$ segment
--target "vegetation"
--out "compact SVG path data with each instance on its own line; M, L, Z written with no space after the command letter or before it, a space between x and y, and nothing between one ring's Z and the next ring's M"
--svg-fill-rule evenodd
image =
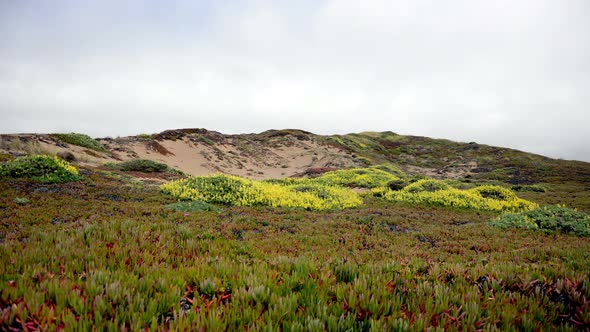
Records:
M65 161L55 156L53 157L45 155L34 155L30 156L20 157L5 164L0 166L0 178L4 177L19 178L28 178L39 182L50 183L60 183L74 181L78 181L80 177L77 169Z
M582 183L587 181L590 170L589 164L577 161L556 160L515 150L490 146L473 142L464 143L441 139L433 139L425 137L399 135L394 132L366 132L355 134L339 135L320 137L324 142L338 147L357 156L357 160L369 160L371 164L386 164L393 163L397 165L419 167L428 170L436 169L442 178L459 170L472 180L498 180L517 185L528 185L534 183L558 183L569 182Z
M169 167L165 164L145 159L135 159L113 164L109 164L110 167L116 169L123 171L134 171L148 173L161 173L169 170Z
M511 189L518 192L528 192L526 191L532 192L536 192L543 193L547 191L547 190L544 186L538 185L516 185L511 187Z
M590 237L590 215L568 208L561 206L544 206L531 211L516 213L510 213L504 214L492 221L491 224L502 228L521 228L539 230L548 233L556 233L571 234L581 236Z
M9 161L14 159L14 157L12 155L4 153L0 153L0 162L4 162Z
M319 183L330 185L352 187L369 188L373 188L386 186L389 182L400 179L399 177L383 169L375 167L371 167L367 168L360 168L340 170L325 173L315 179Z
M384 198L386 200L396 202L405 202L450 207L481 210L492 211L510 211L531 210L539 206L538 204L519 198L510 190L499 186L487 185L464 190L452 187L447 182L433 179L424 179L415 182L407 186L400 190L391 190L388 188L377 188L372 191L373 195Z
M337 171L328 168L307 174L312 178L254 181L227 175L192 177L157 186L150 179L175 178L169 174L139 174L81 167L84 181L47 183L37 181L37 169L45 169L44 163L62 163L78 175L77 169L55 157L38 165L23 159L7 160L0 171L0 331L106 330L199 331L247 330L293 331L404 331L481 330L485 331L544 330L573 331L590 329L590 255L589 216L582 211L590 212L589 165L562 161L552 161L511 150L398 135L390 132L340 135L330 143L371 162L398 162L412 174L441 164L451 170L465 158L478 163L469 176L440 180L421 175L408 176L394 167L383 166ZM296 135L298 140L314 139L310 133L287 130L248 136L253 142ZM166 137L180 137L190 130L168 132ZM7 175L12 168L28 175L23 177ZM359 195L350 188L370 188L369 192ZM435 175L444 178L446 168L438 168ZM216 143L224 137L207 134Z
M50 185L19 179L3 178L0 193L0 289L1 329L10 330L253 330L491 330L583 330L590 326L589 307L590 242L588 238L515 229L508 232L487 222L497 214L493 213L398 203L368 197L364 206L348 210L320 212L274 207L227 207L221 212L169 210L174 198L162 194L157 187L128 185L124 179L105 177L99 172L85 169L85 181ZM35 204L19 205L13 199L24 195Z
M163 191L180 200L202 201L209 203L239 206L255 206L259 205L277 207L299 208L311 210L328 210L349 208L361 205L362 201L356 193L348 189L330 186L310 181L304 182L298 182L288 185L276 183L255 181L228 175L219 174L210 176L192 177L170 182L161 186Z
M91 149L96 151L103 152L107 151L105 147L96 140L87 135L78 133L59 133L57 134L50 135L66 143L83 147Z
M213 205L204 202L196 201L190 201L186 202L179 202L166 205L165 207L170 210L184 212L207 211L211 211L216 212L221 211L221 209Z

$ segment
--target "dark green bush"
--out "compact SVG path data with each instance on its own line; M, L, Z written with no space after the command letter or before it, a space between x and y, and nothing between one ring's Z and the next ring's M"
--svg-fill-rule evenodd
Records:
M546 192L546 188L542 186L538 185L516 185L511 188L513 191L522 192L537 192L542 193Z
M488 198L500 200L504 200L508 199L507 192L506 190L501 190L504 188L498 187L487 186L478 191L483 198Z
M395 191L400 190L407 186L408 184L409 183L402 179L400 179L396 180L390 181L387 185L388 188Z
M98 151L104 152L107 151L105 147L97 141L89 136L84 134L74 133L59 133L57 134L50 135L66 143L83 147Z
M497 218L491 221L492 225L503 228L520 228L540 230L546 233L556 233L571 234L581 236L590 237L590 215L568 208L561 206L545 206L526 212L504 214Z
M303 192L312 193L318 197L322 199L326 199L331 198L332 195L330 193L326 188L326 187L309 184L307 185L304 184L300 185L294 185L291 189L297 192Z
M450 186L444 182L439 180L431 179L423 179L412 183L403 189L411 193L426 192L433 192L441 190L447 190Z
M149 173L160 173L164 172L168 170L168 166L165 164L145 159L135 159L133 160L125 161L117 164L113 164L112 167L119 170L124 171L135 171Z
M36 181L46 183L59 183L75 181L80 179L77 169L65 161L57 157L53 157L44 155L32 155L18 158L4 165L0 166L0 177L23 178L29 178Z

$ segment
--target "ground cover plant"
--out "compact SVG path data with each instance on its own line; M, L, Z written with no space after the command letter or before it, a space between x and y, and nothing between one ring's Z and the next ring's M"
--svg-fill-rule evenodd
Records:
M367 168L359 168L339 170L325 173L315 179L316 182L332 185L351 187L369 188L373 188L386 186L389 182L399 180L403 173L398 173L400 176L395 175L388 171L386 167L381 168L373 167L369 167Z
M78 170L72 165L56 156L38 155L20 157L0 165L0 178L4 177L17 178L28 178L40 182L51 183L55 183L76 181L80 179Z
M219 207L208 203L197 201L189 201L187 202L179 202L166 205L165 207L170 210L185 212L206 211L222 211Z
M89 136L84 134L76 133L59 133L50 135L66 143L83 147L91 149L97 151L104 152L108 150L104 147L101 143Z
M123 171L135 171L149 173L161 173L169 170L169 167L165 164L145 159L134 159L118 163L113 163L106 165L111 168Z
M452 182L432 179L422 179L408 185L398 190L392 190L389 188L376 188L371 193L388 201L397 202L405 202L467 209L471 209L493 211L512 211L531 210L539 206L536 203L519 198L512 190L500 186L490 185L477 186L470 189L459 189L448 183Z
M349 189L338 187L330 186L310 181L287 184L257 181L221 174L209 176L191 177L170 182L161 186L162 190L173 197L180 200L201 201L205 202L238 206L254 206L259 205L276 207L299 208L313 210L326 210L350 208L361 205L362 201L358 194Z
M587 281L590 270L590 239L557 233L553 235L517 229L508 231L488 223L497 213L432 207L367 197L364 206L349 210L313 211L264 206L244 207L225 206L223 211L168 209L175 199L153 186L128 185L125 180L104 176L102 172L86 171L85 181L60 184L44 184L22 179L4 179L0 197L0 329L41 330L246 330L437 330L576 330L590 327L590 286ZM26 197L30 202L23 206L14 202L14 197Z
M571 234L581 236L590 237L590 215L583 212L578 211L562 206L556 206L548 205L530 211L515 213L506 213L493 220L490 224L503 228L520 228L538 230L548 233L560 233Z

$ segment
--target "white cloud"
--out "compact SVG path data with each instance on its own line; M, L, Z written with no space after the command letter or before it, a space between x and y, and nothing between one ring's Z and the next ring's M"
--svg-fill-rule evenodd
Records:
M339 133L369 130L383 130L514 147L551 156L590 161L588 118L590 75L590 38L589 5L584 1L447 1L351 1L339 0L288 2L277 1L223 2L178 1L148 5L132 2L101 1L90 4L64 0L46 8L23 2L0 12L0 57L0 132L45 131L80 131L100 136L133 134L179 127L200 127L231 132L252 132L275 128L298 127L320 133Z

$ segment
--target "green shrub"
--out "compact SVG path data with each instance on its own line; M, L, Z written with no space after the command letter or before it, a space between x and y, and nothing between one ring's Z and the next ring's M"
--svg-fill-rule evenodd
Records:
M35 181L46 183L59 183L77 181L80 177L77 169L67 162L57 157L53 157L45 155L32 155L18 158L4 165L0 166L0 177L23 178L29 178Z
M411 193L426 192L436 192L436 191L448 189L450 186L444 182L439 180L431 179L423 179L412 183L404 188L404 190Z
M512 190L518 192L535 192L542 193L546 192L546 188L540 185L515 185L511 187Z
M400 179L399 177L385 170L375 167L370 167L368 168L359 168L340 170L325 173L315 179L317 182L329 185L352 187L373 188L386 186L389 182Z
M539 230L548 233L556 233L571 234L581 236L590 237L590 215L568 208L561 206L553 206L552 205L538 208L531 211L516 213L506 213L491 221L492 225L503 228L521 228Z
M146 139L154 139L155 135L156 134L152 134L142 133L136 136L139 138Z
M105 147L97 141L89 136L84 134L74 133L59 133L57 134L50 135L66 143L83 147L98 151L104 152L107 151Z
M168 166L165 164L145 159L136 159L132 160L126 161L116 164L110 164L109 166L122 171L135 171L147 173L160 173L164 172L168 170Z
M390 190L400 190L406 187L408 184L405 180L401 179L396 179L398 180L393 180L388 183L387 186Z
M511 200L517 198L515 194L510 190L499 186L487 185L486 186L482 186L471 189L472 192L479 194L482 198L493 199L503 201Z

